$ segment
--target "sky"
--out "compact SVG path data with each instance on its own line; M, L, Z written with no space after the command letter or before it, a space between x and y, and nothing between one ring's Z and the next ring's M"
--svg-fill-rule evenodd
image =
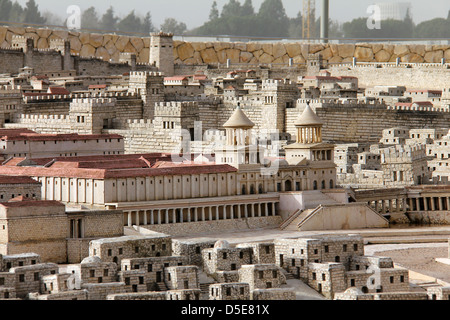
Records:
M98 12L102 14L112 5L117 15L124 18L130 11L134 9L136 13L144 16L148 10L151 14L153 23L157 28L166 18L173 18L185 23L189 29L200 26L207 21L213 0L111 0L107 1L103 0L98 0L94 2L91 0L35 0L42 12L49 11L65 18L68 16L66 12L69 5L79 5L82 11L91 6L95 6ZM450 0L388 0L329 0L330 4L330 19L342 22L350 21L355 18L362 17L368 17L367 8L372 4L380 2L409 2L412 6L412 16L415 23L418 23L438 17L446 18L450 9ZM302 0L282 0L288 16L295 17L298 12L302 10ZM218 5L219 11L230 0L216 0ZM257 12L263 0L253 0L253 6ZM316 10L318 16L320 13L320 0L316 0ZM17 0L22 5L26 4L27 0ZM239 0L242 4L245 0Z

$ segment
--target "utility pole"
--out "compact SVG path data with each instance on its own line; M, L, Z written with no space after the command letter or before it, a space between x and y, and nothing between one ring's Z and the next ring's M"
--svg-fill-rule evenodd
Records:
M328 42L329 34L329 0L322 0L322 5L321 24L320 37L322 40L322 42L326 43Z

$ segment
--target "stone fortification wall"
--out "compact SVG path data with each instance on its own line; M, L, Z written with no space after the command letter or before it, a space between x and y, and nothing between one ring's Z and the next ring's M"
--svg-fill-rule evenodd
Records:
M190 65L195 64L209 64L226 63L228 58L233 63L247 63L251 64L268 63L281 63L286 64L291 57L294 63L305 63L308 55L319 53L323 56L324 61L331 63L351 62L354 56L361 62L395 62L398 57L402 62L421 63L440 63L442 58L450 59L450 45L399 45L374 43L342 44L307 44L299 42L283 43L276 43L238 42L234 43L222 42L196 42L174 41L174 55L175 63ZM11 40L15 35L33 38L36 49L46 50L51 47L50 40L67 39L71 42L71 53L86 57L97 57L107 61L111 59L118 61L121 53L129 52L136 53L138 63L148 63L150 55L150 37L144 37L124 36L112 34L100 34L58 30L0 26L0 48L11 47Z
M329 104L321 100L313 100L310 105L324 122L323 133L324 140L340 142L357 143L367 142L374 143L378 143L381 138L383 130L394 127L427 128L446 128L450 119L450 112L447 110L430 109L424 108L391 107L381 104L368 104L364 103L354 104L347 103L337 104ZM300 100L297 104L297 108L286 109L287 125L287 132L295 136L296 134L293 123L303 111L306 104Z

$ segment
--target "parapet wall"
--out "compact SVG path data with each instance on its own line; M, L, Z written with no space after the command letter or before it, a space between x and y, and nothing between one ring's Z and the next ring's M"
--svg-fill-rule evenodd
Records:
M174 55L175 63L188 65L197 64L225 64L228 58L233 63L263 64L276 63L287 64L291 57L294 63L305 63L309 54L320 53L325 62L338 64L352 61L354 56L361 62L395 62L398 57L402 62L419 63L440 63L443 58L450 60L450 45L401 45L370 43L346 44L307 44L298 42L286 43L202 42L174 41ZM148 63L150 54L150 37L136 37L111 34L99 34L57 30L0 26L0 48L12 47L12 36L21 36L33 38L35 48L44 50L55 46L57 41L51 45L51 40L67 39L71 42L71 54L78 54L83 57L94 57L101 58L106 61L112 60L118 62L122 53L136 53L137 63Z

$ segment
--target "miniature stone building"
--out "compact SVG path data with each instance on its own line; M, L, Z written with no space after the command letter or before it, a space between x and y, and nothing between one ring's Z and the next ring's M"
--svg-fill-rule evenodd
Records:
M211 275L219 271L237 271L242 265L251 264L252 262L252 254L253 250L250 248L231 248L229 244L225 241L218 241L213 249L202 249L203 263L203 268L206 273Z
M122 237L96 240L90 242L89 253L90 256L98 256L105 262L113 262L119 265L120 267L122 259L129 258L154 257L165 256L171 256L171 252L172 248L171 243L171 237L166 235L162 235L160 236L126 236Z
M70 277L73 275L70 273L57 273L59 274L55 274L47 275L42 277L43 287L42 294L55 294L63 292L66 292L74 289L74 287L70 288L71 284L69 282L71 281Z
M122 259L121 266L121 271L133 270L137 270L145 272L145 279L148 289L157 290L167 290L166 279L167 281L165 269L170 267L183 266L189 265L187 264L188 258L187 256L167 256L165 257L135 258L129 259Z
M68 265L66 269L68 273L74 275L74 279L77 289L80 288L78 284L91 283L102 283L115 282L117 277L117 265L112 262L103 262L99 257L95 256L91 256L84 259L80 264L74 265Z
M196 265L203 268L202 250L205 249L213 248L217 240L203 241L187 241L175 239L172 242L172 254L178 256L185 256L188 260L186 264L192 265Z
M118 278L119 282L125 283L127 293L128 292L144 292L151 291L152 282L150 282L146 276L147 274L145 270L123 270L118 272Z
M279 288L281 285L286 283L286 279L281 269L277 266L273 264L258 264L256 265L243 265L239 270L239 278L241 282L249 283L250 287L250 291L257 289L262 289Z
M310 263L308 266L308 285L326 297L332 299L335 292L340 292L344 291L347 287L345 281L345 268L343 264L337 263Z
M199 271L197 266L177 266L175 267L169 267L165 268L165 281L169 290L190 289L199 289L199 277L198 273Z
M200 300L200 293L201 293L200 289L186 289L182 290L170 290L166 292L166 300Z
M220 300L224 301L229 300L250 300L250 285L247 283L221 283L217 284L213 284L209 286L209 300Z
M238 244L235 248L252 248L252 259L253 263L258 264L276 264L275 255L275 247L274 243L270 243L250 243Z
M296 295L294 291L290 289L286 289L274 288L272 289L257 289L252 291L252 300L257 300L255 301L262 300L266 301L271 300L280 300L284 301L291 300L296 300Z
M16 279L15 282L16 296L20 298L24 298L28 293L33 292L42 292L43 288L42 277L52 274L56 274L59 269L58 265L51 263L44 263L40 264L11 268L8 272L15 274Z
M450 287L429 287L431 288L427 288L428 299L431 300L450 300Z

